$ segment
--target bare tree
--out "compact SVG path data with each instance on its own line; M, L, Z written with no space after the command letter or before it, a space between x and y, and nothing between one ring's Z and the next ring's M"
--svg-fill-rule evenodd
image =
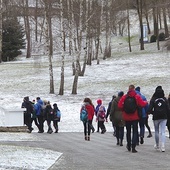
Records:
M80 7L79 14L79 24L78 22L79 27L77 27L77 41L78 47L76 53L76 67L75 74L73 82L72 90L72 94L77 94L78 79L81 68L80 65L80 59L82 44L82 25L83 9L83 0L80 0L79 3Z
M130 26L129 13L129 0L127 0L127 20L128 34L128 41L129 47L129 51L132 52L131 45L131 40L130 36L131 38L130 31Z
M44 0L45 10L45 33L46 43L47 53L49 61L49 69L50 85L50 93L53 94L54 94L54 87L53 72L52 58L53 54L52 45L53 47L52 38L51 23L51 17L50 13L51 9L51 2L47 1L49 0Z
M106 10L105 14L106 20L105 18L106 24L105 28L106 32L105 47L103 59L105 59L111 56L111 44L109 36L110 37L111 37L110 22L110 1L105 1L105 6Z
M3 20L2 15L3 8L2 5L2 0L0 0L0 64L2 61L2 18Z
M27 46L26 50L27 50L26 58L30 58L31 56L31 42L30 29L29 14L29 9L28 0L23 1L24 5L23 4L24 8L23 6L24 10L24 17L25 29L27 42Z
M143 3L142 2L144 1L140 0L136 0L137 8L138 16L139 16L140 30L140 50L144 50L144 46L143 35Z
M63 23L64 25L63 17L64 19L63 12L64 8L63 7L63 0L60 0L60 23L61 39L62 50L61 63L61 77L60 84L59 95L63 95L64 93L64 68L65 52L65 46L64 44L65 40L64 42L65 35L64 28Z

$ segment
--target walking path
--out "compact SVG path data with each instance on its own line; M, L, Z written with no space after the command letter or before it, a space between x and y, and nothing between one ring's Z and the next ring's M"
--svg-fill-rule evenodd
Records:
M48 170L115 170L141 170L145 169L152 170L150 169L159 170L170 170L170 142L169 138L166 138L166 151L164 152L157 151L153 148L154 144L154 137L150 138L144 138L144 144L137 146L137 153L132 153L127 151L126 147L126 143L124 140L124 146L116 146L116 139L109 131L104 134L96 133L91 134L91 141L85 141L84 138L83 133L78 133L80 132L75 133L71 132L70 133L64 132L49 134L45 133L41 134L34 132L29 135L35 136L40 140L36 141L0 141L0 145L25 146L48 149L54 151L61 152L62 154L56 162ZM41 164L41 157L40 162Z

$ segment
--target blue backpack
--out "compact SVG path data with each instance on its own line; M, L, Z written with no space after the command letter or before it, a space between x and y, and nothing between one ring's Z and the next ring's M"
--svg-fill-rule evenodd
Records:
M61 114L60 110L57 110L56 116L59 118L61 118Z
M80 116L80 120L84 122L86 122L88 119L88 114L86 109L84 105L81 110Z

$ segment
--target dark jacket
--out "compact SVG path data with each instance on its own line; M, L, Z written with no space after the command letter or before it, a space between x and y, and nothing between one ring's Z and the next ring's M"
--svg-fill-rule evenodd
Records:
M33 108L32 103L28 100L24 98L24 100L22 104L21 108L26 108L26 111L23 113L31 115L32 112L33 114Z
M124 119L123 121L123 117L122 110L118 107L118 103L121 97L119 96L117 97L113 100L111 107L110 116L110 121L112 121L113 122L115 126L123 127L125 124Z
M54 119L54 115L53 110L50 104L47 104L45 109L44 112L45 113L44 116L46 120L50 120L49 121Z
M58 117L58 112L60 112L59 108L58 107L56 103L54 106L53 104L54 109L53 107L54 116L54 120L55 120L59 122L60 122L61 117Z
M166 119L167 119L169 112L169 105L168 101L164 95L164 91L161 89L156 89L156 90L151 99L149 105L148 114L152 114L153 116L153 120ZM165 107L166 107L164 112L161 113L161 116L159 113L158 115L155 109L154 110L155 106L155 100L159 98L163 98L164 99L166 104Z

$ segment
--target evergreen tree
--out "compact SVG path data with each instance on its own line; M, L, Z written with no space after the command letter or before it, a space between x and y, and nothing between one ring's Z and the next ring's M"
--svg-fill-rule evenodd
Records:
M19 55L23 52L20 50L25 48L25 41L24 36L25 34L23 29L19 22L18 22L17 18L7 18L7 19L3 21L3 26L2 43L2 61L9 61L13 60Z

